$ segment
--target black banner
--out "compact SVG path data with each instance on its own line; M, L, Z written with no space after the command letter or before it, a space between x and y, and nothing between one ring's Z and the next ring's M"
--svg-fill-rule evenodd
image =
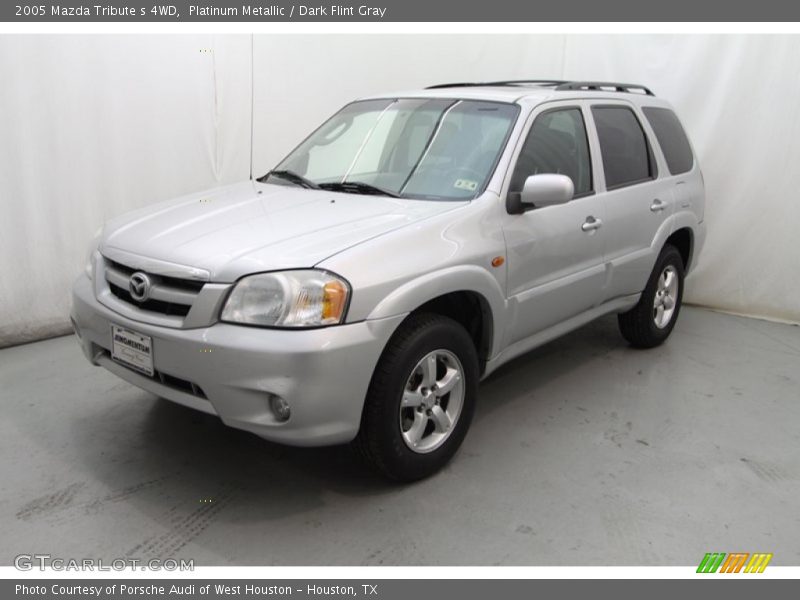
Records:
M69 0L45 2L40 0L20 0L0 3L0 22L238 22L566 22L635 22L639 21L688 22L784 22L800 20L800 3L783 0L762 0L756 3L739 0L672 0L666 1L628 0L561 0L554 2L547 0L494 0L490 2L471 0L344 0L333 2L266 0L262 2L250 0L168 0L161 2L150 0Z
M749 600L757 596L790 598L796 596L797 582L793 580L763 579L735 576L714 575L698 576L698 580L473 580L177 580L80 580L74 579L52 580L4 580L0 588L0 597L5 599L70 600L98 599L105 600L130 600L138 598L155 600L204 599L252 600L269 598L273 600L330 600L334 598L354 598L376 600L418 600L435 599L483 600L490 598L514 600L539 597L614 598L646 598L650 600L664 600L723 597L727 600Z

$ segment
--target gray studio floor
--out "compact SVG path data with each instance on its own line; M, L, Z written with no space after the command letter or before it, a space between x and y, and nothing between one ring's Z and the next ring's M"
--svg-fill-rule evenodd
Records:
M774 552L773 564L799 564L800 547L800 328L686 308L669 343L652 351L629 350L617 333L615 318L605 318L508 365L482 384L480 405L471 432L454 462L437 477L404 488L385 484L352 464L348 449L292 449L266 443L253 436L224 427L217 419L157 399L87 364L71 336L0 350L0 531L0 564L9 564L18 553L46 553L65 558L194 558L197 565L259 564L696 565L706 551Z

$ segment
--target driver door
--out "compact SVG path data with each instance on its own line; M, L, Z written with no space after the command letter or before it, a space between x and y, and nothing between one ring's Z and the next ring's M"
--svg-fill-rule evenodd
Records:
M565 204L530 209L521 214L503 214L503 227L506 240L508 265L507 291L511 313L505 345L515 343L592 308L600 301L605 278L603 221L605 216L603 198L596 194L593 173L598 170L592 159L598 152L587 134L585 108L580 102L546 104L534 111L524 143L519 149L506 193L520 191L527 176L545 173L567 174L573 181L576 196Z

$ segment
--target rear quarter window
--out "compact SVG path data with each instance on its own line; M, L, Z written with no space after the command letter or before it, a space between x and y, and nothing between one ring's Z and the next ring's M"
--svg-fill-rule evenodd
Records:
M694 164L694 159L689 141L677 116L672 110L664 108L644 107L643 112L654 132L665 157L669 171L673 175L684 173L690 171Z
M656 178L656 169L649 143L639 120L630 108L616 105L612 106L593 106L592 111L598 136L607 186L609 190L639 183Z

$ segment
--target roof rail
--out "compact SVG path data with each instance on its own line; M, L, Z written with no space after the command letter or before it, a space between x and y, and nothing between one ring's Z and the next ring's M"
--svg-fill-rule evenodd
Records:
M637 84L631 84L612 82L580 81L572 81L570 82L565 82L555 87L557 91L579 90L600 91L611 91L627 93L631 93L638 91L650 96L654 96L654 94L650 89L643 85Z
M513 80L486 82L465 82L440 84L429 86L425 89L440 89L462 87L496 87L533 85L543 87L550 87L558 91L610 91L628 93L638 92L650 96L654 96L653 92L644 85L612 82L582 81L551 80L547 79L539 80Z
M478 87L489 86L493 87L527 85L528 84L543 86L556 86L568 83L567 81L561 80L511 80L487 82L465 82L438 84L426 87L425 89L438 89L458 87Z

